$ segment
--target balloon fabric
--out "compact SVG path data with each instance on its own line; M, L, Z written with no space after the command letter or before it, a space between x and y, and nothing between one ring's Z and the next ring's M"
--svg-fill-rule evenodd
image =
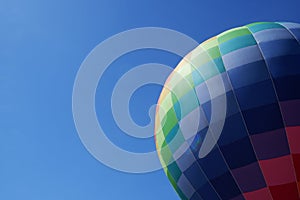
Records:
M230 30L220 34L204 42L186 56L178 65L166 81L157 105L155 127L155 138L157 151L165 173L181 199L204 200L225 199L240 200L244 199L263 200L275 199L290 200L299 199L300 189L300 24L284 22L258 22Z

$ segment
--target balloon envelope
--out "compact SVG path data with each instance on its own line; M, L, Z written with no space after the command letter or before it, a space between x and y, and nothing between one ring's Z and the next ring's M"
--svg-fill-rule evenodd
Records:
M282 23L258 22L230 30L208 40L203 43L184 58L175 69L166 82L158 102L156 114L155 133L156 146L160 160L171 183L182 199L253 199L257 200L280 199L299 199L300 183L300 25L295 23Z

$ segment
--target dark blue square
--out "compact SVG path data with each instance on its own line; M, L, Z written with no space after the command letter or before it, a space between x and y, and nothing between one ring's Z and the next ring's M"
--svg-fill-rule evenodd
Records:
M212 184L215 189L220 197L222 198L220 199L231 199L241 194L241 192L236 183L230 172L227 172L221 176L211 181Z
M231 169L235 169L246 165L255 162L257 159L255 154L250 140L248 136L247 137L222 147L221 148L222 153L225 158L227 163Z
M222 133L218 141L218 143L221 147L222 146L226 145L243 138L247 136L248 135L247 130L242 117L241 114L242 113L238 113L234 115L227 118L226 117L225 123L223 128Z
M206 157L199 159L198 158L198 162L201 167L203 171L207 176L210 180L219 176L223 174L229 170L227 166L220 150L218 147L215 147Z
M199 166L197 162L194 162L187 170L183 172L183 173L190 182L192 185L196 190L205 184L208 180L206 176L203 172Z
M245 111L243 111L243 115L249 134L255 134L278 129L285 127L284 126L280 110L278 103L273 103L275 104L272 104L255 108Z
M278 94L279 101L284 101L296 99L300 99L300 92L299 88L300 84L300 75L296 75L292 76L288 76L275 79L274 78L274 83L276 88L277 96Z
M197 194L198 192L202 198L202 199L213 200L220 200L220 198L216 192L215 190L210 183L207 183L202 186L202 187L197 190Z
M276 96L275 89L271 80L270 79L265 81L251 85L235 90L236 97L242 111L245 110L265 105L271 104L277 102L277 98Z
M277 78L286 76L300 74L300 54L295 54L297 55L288 55L270 58L266 60L270 72L273 78Z

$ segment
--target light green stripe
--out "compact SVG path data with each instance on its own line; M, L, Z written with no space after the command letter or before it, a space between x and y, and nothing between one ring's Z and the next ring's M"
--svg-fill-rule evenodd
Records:
M232 29L220 34L217 38L218 38L218 43L221 44L237 37L238 37L251 34L251 33L248 29L247 27L240 27L238 28Z
M216 46L207 50L208 54L210 55L212 59L217 59L215 58L221 57L221 56L218 46Z
M218 45L217 37L216 37L209 39L204 42L201 44L199 45L205 50L206 50L214 47Z
M164 146L161 150L161 154L162 158L166 165L170 163L174 160L172 156L172 153L168 147L169 146Z
M178 119L176 118L176 114L173 108L171 108L166 114L164 117L163 121L165 121L165 123L162 128L164 136L165 136L166 138L169 133L178 122Z

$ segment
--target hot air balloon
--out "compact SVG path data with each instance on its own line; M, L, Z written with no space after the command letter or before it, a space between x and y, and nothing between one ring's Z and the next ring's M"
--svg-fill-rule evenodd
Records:
M165 173L181 199L204 200L225 199L240 200L244 199L263 200L293 200L300 199L300 24L289 23L258 22L224 32L204 42L191 52L181 61L168 78L161 93L156 110L155 133L156 148Z

